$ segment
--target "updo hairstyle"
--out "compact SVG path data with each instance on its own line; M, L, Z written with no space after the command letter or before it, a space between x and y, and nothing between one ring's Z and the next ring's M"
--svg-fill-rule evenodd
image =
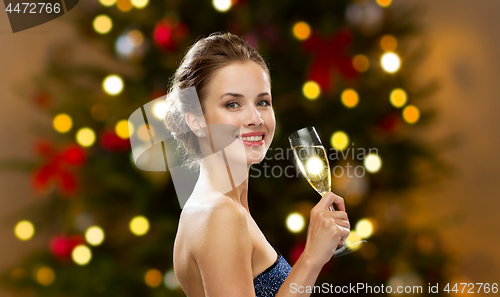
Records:
M254 61L261 66L271 82L268 65L257 51L238 36L231 33L216 32L207 37L201 38L189 48L180 65L170 80L168 92L165 101L167 107L164 122L166 128L170 130L176 139L184 161L183 165L189 169L198 168L201 155L198 138L186 123L186 114L191 113L197 116L202 116L206 109L204 102L208 95L208 87L217 70L236 62ZM188 101L191 96L183 96L181 91L194 86L200 101L201 110Z

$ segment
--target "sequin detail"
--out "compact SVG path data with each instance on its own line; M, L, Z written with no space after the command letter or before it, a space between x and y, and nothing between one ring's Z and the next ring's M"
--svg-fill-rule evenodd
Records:
M276 251L278 255L276 262L253 279L255 291L257 297L274 297L277 293L283 283L286 279L291 270L291 267L287 261L283 257L275 247L271 244Z

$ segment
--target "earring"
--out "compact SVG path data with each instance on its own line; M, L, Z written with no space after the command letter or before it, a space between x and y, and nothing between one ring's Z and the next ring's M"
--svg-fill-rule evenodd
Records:
M197 132L196 135L199 137L201 137L202 133L201 132Z

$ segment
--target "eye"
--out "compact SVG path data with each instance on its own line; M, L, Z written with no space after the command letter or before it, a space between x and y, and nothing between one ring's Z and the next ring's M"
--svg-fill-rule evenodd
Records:
M238 103L233 101L234 102L230 102L226 104L226 107L229 108L235 108L240 105Z
M271 106L271 103L267 100L263 100L259 102L258 105L263 106ZM265 103L266 104L261 104L261 103Z

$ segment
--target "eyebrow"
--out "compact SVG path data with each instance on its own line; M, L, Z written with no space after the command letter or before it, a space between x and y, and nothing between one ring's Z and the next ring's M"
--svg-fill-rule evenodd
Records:
M229 96L241 98L245 97L241 94L228 92L229 93L226 93L220 97L220 99L224 97L225 96ZM267 95L271 96L270 95L270 94L266 92L262 92L264 93L260 93L257 97L258 98L263 97Z

